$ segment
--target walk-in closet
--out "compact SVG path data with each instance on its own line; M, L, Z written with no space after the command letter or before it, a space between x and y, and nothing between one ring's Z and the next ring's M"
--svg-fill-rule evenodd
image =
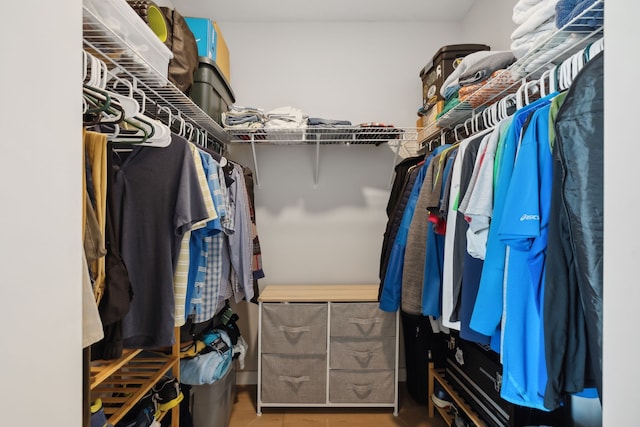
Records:
M597 0L485 0L366 2L139 0L37 0L5 4L1 114L5 141L0 166L3 229L0 233L4 337L3 425L196 427L300 425L582 427L636 425L640 415L636 399L640 375L634 356L640 347L632 332L637 302L637 232L631 219L638 206L633 183L638 180L632 86L640 76L635 58L640 4Z

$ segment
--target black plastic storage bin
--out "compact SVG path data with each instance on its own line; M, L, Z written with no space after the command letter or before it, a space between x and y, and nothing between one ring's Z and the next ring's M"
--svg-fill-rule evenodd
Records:
M194 83L190 93L190 97L194 102L197 105L215 121L222 126L222 113L228 111L230 106L235 102L235 98L229 84L215 62L207 57L199 57L199 66L194 75Z
M457 65L457 61L473 52L490 50L490 46L482 44L459 44L457 45L449 45L441 47L434 55L431 60L421 71L419 75L423 83L423 105L425 108L436 103L444 98L440 95L440 89L445 80L453 71Z

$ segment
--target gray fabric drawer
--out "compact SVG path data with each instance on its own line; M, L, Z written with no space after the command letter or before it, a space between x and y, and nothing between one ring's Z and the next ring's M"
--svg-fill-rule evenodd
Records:
M345 370L330 370L330 383L329 400L333 403L394 403L394 370L371 371L367 370L363 371Z
M305 304L291 303L287 304L275 303L263 303L262 318L262 353L295 354L326 354L327 326L327 304Z
M395 324L395 313L385 312L378 308L378 303L331 303L331 336L354 337L364 337L395 336L396 329Z
M370 339L343 337L331 337L330 366L333 369L394 369L395 365L395 337L382 337L375 339Z
M326 355L290 355L262 354L262 364L261 401L267 403L326 403Z

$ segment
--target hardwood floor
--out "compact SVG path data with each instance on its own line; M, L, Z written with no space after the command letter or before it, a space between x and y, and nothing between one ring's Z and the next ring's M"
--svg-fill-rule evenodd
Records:
M399 383L399 413L397 417L393 416L391 408L264 408L261 416L256 415L256 386L238 386L236 400L232 412L229 427L298 427L313 426L340 427L344 426L367 427L446 427L444 421L436 415L435 419L429 419L426 405L421 405L412 400L406 390L405 383Z

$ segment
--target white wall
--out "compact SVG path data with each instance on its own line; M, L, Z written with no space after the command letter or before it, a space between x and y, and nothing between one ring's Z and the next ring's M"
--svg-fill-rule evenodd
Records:
M2 131L2 152L0 156L0 224L0 269L2 273L0 331L3 342L0 357L3 366L0 405L1 425L20 427L43 425L58 427L80 426L82 378L81 316L81 105L80 101L81 61L81 0L58 1L34 0L29 2L12 2L0 30L3 46L0 73L0 125Z
M604 425L608 427L638 425L640 418L640 406L638 402L638 386L640 382L640 367L637 362L640 349L636 323L640 293L638 269L640 229L634 226L633 215L640 207L636 184L640 179L638 160L640 156L640 146L635 142L638 131L637 109L633 107L629 94L630 83L640 78L640 71L637 66L627 66L630 62L637 65L637 60L629 53L634 51L634 43L640 36L638 21L640 14L640 5L636 2L607 2L605 9L606 44L605 63L605 137L604 252L604 355L604 392L603 413Z
M482 43L491 46L491 50L510 50L510 36L516 26L512 21L512 12L517 0L476 0L470 10L461 22L461 30L466 43Z
M458 23L253 23L219 22L231 53L231 78L238 105L249 105L269 109L287 105L300 108L311 116L349 120L355 123L377 121L405 127L415 126L417 108L421 105L421 83L419 72L441 45L461 42ZM256 211L266 278L260 281L261 285L272 283L378 283L379 258L386 221L385 209L395 154L386 146L322 147L320 155L319 186L314 190L315 149L311 147L285 147L269 146L257 148L261 187L256 190ZM250 304L236 307L242 319L240 325L253 350L247 357L248 381L255 381L253 372L257 369L256 349L257 308ZM232 159L254 168L249 149L235 146L230 149Z
M376 22L340 23L313 22L307 23L230 23L221 22L220 26L230 49L232 85L239 105L249 105L269 109L288 105L300 108L311 116L347 120L357 123L375 121L407 127L415 125L417 107L421 106L421 83L418 73L441 45L459 42L460 35L458 23L382 23Z

